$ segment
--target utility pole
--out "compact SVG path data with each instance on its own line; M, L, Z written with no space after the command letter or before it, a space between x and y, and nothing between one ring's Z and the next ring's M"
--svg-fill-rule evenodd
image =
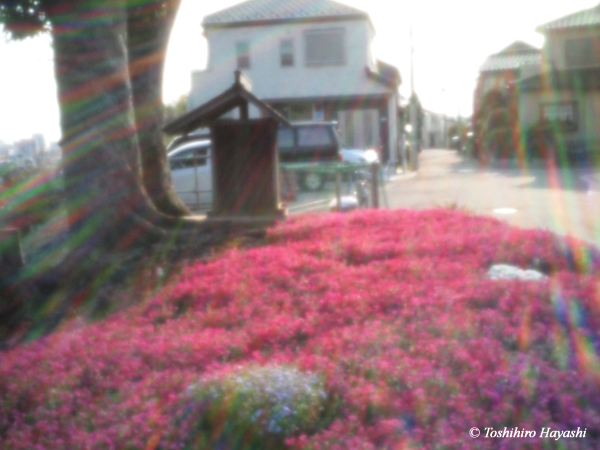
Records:
M446 106L446 91L445 87L442 88L443 110L443 119L442 136L442 140L443 148L446 149L448 148L448 136L447 127Z
M413 45L412 22L411 22L409 27L410 39L410 58L411 80L410 114L411 124L411 163L413 171L417 171L419 166L418 159L418 140L417 135L418 131L417 126L418 122L417 117L417 111L416 98L414 86L414 49Z
M463 135L462 133L461 122L460 101L459 99L457 114L457 123L456 127L458 139L457 138L457 143L458 149L457 147L458 152L462 152L462 144L463 146L462 139Z

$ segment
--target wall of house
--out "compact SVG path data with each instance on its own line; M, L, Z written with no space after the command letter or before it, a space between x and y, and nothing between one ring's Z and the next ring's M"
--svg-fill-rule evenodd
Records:
M553 67L559 70L570 68L567 59L567 41L571 39L594 38L597 42L596 46L600 41L600 30L592 28L580 29L565 29L551 32L546 34L546 38L543 50L543 64L547 69ZM598 66L597 62L591 61L588 66ZM597 46L594 52L598 53Z
M540 100L538 92L523 92L519 97L519 116L521 128L524 129L528 128L540 122Z
M526 92L521 95L519 106L519 112L521 120L521 124L527 126L536 124L540 122L542 118L542 105L547 104L577 102L577 109L576 113L580 122L584 116L586 108L587 96L578 96L573 92L569 91L547 92L537 92ZM579 129L586 128L581 123Z
M236 43L245 41L250 43L250 67L241 70L253 81L253 93L262 99L300 98L328 96L343 96L381 94L389 92L389 88L367 77L365 68L374 64L370 48L373 32L367 20L284 24L206 30L206 37L208 41L209 55L207 70L192 72L192 90L189 102L190 107L198 106L229 87L233 81L233 73L237 68ZM307 66L306 61L305 33L310 30L342 29L344 33L345 59L343 64L322 66ZM290 67L282 67L280 59L280 39L293 39L294 65Z
M576 106L576 112L577 130L572 132L564 132L563 135L567 143L570 142L587 142L600 140L600 129L597 125L597 119L600 114L600 92L583 92L578 94L572 91L544 92L525 92L520 96L519 103L519 114L521 125L521 129L525 130L534 125L540 123L542 116L542 105L554 103L567 103L574 102Z
M188 109L192 109L206 102L231 86L234 80L234 71L238 70L236 45L241 42L249 42L250 67L241 69L252 82L252 92L259 98L273 105L292 120L337 120L341 129L346 126L341 120L348 116L353 123L366 116L370 122L352 126L353 137L351 146L387 147L386 154L393 157L398 141L396 113L398 105L398 98L394 88L390 88L368 76L366 68L376 69L371 45L374 34L373 28L367 20L348 20L342 21L284 24L215 29L207 29L206 34L209 51L207 70L192 72L192 88L188 102ZM308 65L306 59L306 44L305 37L308 32L333 29L342 31L344 38L344 61L334 65ZM294 61L293 66L282 66L280 44L283 39L292 40ZM329 102L333 113L321 110L323 101ZM371 123L375 127L374 134L369 133ZM251 110L251 116L257 116L259 112Z
M513 82L515 78L515 72L512 70L507 70L505 71L485 72L481 74L482 82L482 94L484 95L488 92L494 90L503 90L507 89L509 84Z
M519 69L518 78L524 79L535 76L541 73L542 69L540 65L538 64L525 64L519 67Z
M581 128L585 131L587 139L600 140L600 127L598 127L598 117L600 117L600 92L588 92L584 95L580 95L579 99L581 114L580 118Z

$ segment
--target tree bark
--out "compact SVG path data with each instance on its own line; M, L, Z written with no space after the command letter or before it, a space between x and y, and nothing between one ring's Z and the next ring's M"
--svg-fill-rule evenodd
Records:
M109 248L128 246L160 238L167 231L198 231L199 221L165 214L157 210L145 187L136 120L128 42L129 11L127 2L116 0L82 0L75 2L63 0L56 2L50 15L55 55L55 72L57 81L61 119L64 171L70 230L74 240L91 248L103 245ZM165 157L153 161L160 171L167 170ZM143 85L154 92L160 92L160 88L149 82ZM154 102L157 95L148 95L140 105ZM164 53L158 53L157 60L164 60ZM163 31L166 40L169 28Z
M141 156L143 183L148 194L156 208L163 213L174 216L189 214L189 210L183 204L173 189L162 132L163 115L162 89L164 65L170 33L180 4L180 0L154 0L128 9L128 27L127 44L133 96L133 104Z
M157 237L162 233L152 224L141 222L132 216L153 208L144 189L142 179L142 168L134 116L126 42L127 34L127 12L119 0L108 0L100 4L93 1L73 2L52 18L53 43L55 54L55 68L60 106L65 183L70 231L79 245L95 248L99 246L109 249L133 244L143 235Z
M168 215L158 210L145 188L144 170L159 172L161 190L168 193L170 186L165 152L162 145L152 143L160 135L160 109L155 107L160 98L164 49L179 0L172 0L169 20L156 24L155 37L152 41L152 62L137 80L135 101L132 85L132 71L145 67L146 57L137 55L132 63L128 50L131 22L127 5L133 3L120 0L55 0L47 12L51 23L62 132L63 167L66 205L68 216L70 254L62 263L43 273L23 273L0 260L0 273L8 275L0 287L0 297L10 296L0 307L0 346L15 329L26 328L28 321L40 319L30 316L30 305L39 305L51 299L61 307L50 314L47 331L58 324L74 300L84 298L99 286L97 275L113 264L111 257L130 256L129 250L169 237L169 244L202 245L211 236L203 223L192 218L174 217L182 212L178 207L171 208ZM157 152L156 158L149 156L149 167L142 161L138 134L144 142L152 142L143 148Z

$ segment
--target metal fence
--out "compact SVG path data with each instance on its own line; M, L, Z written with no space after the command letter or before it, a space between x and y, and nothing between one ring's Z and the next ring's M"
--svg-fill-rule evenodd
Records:
M335 182L335 202L332 202L332 209L343 210L345 200L350 209L354 207L363 207L380 208L380 193L384 192L383 187L383 177L379 163L352 164L340 162L334 163L287 163L281 164L282 170L297 174L297 178L316 173L325 177L329 180ZM353 204L349 197L355 198L357 204Z
M383 187L383 179L381 167L378 163L362 164L337 162L327 163L280 163L281 174L280 179L280 190L285 201L292 202L296 199L296 194L298 190L298 180L309 174L318 174L325 177L326 181L335 183L335 196L329 209L351 209L355 207L363 207L378 208L385 199L385 191ZM212 206L212 202L204 200L211 197L212 191L200 189L199 174L194 170L194 182L191 190L177 192L189 208L198 212L208 211ZM351 196L357 202L352 206ZM344 204L350 204L347 208Z

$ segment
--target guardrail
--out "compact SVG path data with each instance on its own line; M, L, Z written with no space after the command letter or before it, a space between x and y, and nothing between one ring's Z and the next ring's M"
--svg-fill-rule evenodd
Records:
M368 180L368 186L369 206L373 208L380 208L379 194L383 185L383 177L381 173L381 168L379 163L345 163L339 162L326 163L321 162L317 163L280 163L282 169L298 173L316 173L326 175L331 175L335 180L336 204L339 210L342 204L342 178L345 174L349 178L355 177L360 172L366 173L365 179ZM359 197L362 192L357 192ZM355 178L354 183L358 182Z
M280 163L280 168L297 174L316 173L324 175L335 182L335 205L343 205L343 197L347 198L343 188L343 183L347 182L349 188L354 190L357 197L366 197L368 205L363 203L358 199L360 207L380 208L380 195L384 195L385 204L385 194L382 171L379 163L356 163L334 162L328 163L320 162L318 163ZM189 191L178 191L180 195L191 195L195 201L187 203L194 211L207 211L212 206L211 202L201 200L205 195L213 191L201 190L196 170L194 188ZM280 183L284 183L283 176Z

